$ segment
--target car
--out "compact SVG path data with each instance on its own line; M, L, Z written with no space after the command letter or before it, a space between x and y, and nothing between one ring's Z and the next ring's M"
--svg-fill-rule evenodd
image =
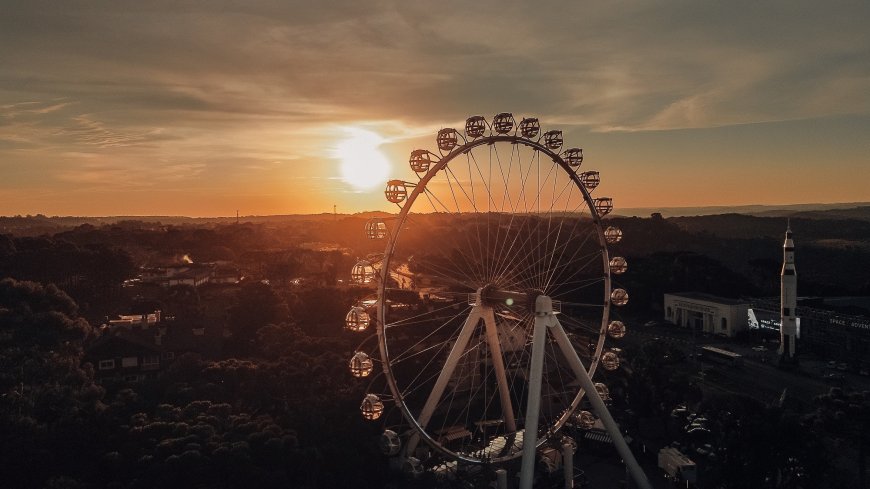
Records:
M678 407L674 409L673 409L671 413L671 417L676 418L686 417L688 412L686 408L684 407Z
M655 320L651 320L644 323L645 328L646 327L651 327L658 326L659 324L659 322Z
M870 376L870 369L869 369L866 367L859 369L859 375L866 376Z
M848 365L845 363L839 363L838 365L837 363L836 369L840 371L847 371L848 369Z
M762 345L763 346L758 346L752 347L752 350L759 352L763 352L768 350L767 349L766 347Z

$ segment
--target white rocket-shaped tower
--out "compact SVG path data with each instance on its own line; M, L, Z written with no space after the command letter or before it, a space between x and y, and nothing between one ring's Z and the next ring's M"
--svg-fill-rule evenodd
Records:
M795 360L795 346L797 334L796 301L796 271L794 263L794 245L789 221L783 247L784 257L781 275L781 313L780 342L779 353L781 362L791 362Z

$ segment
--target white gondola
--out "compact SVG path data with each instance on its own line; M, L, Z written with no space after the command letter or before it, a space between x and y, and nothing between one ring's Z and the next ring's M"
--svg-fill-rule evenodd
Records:
M515 121L513 115L510 113L498 113L494 118L492 123L492 127L495 132L499 134L506 134L512 131L514 127Z
M367 260L359 260L353 267L351 273L351 282L359 285L363 285L371 283L375 281L376 273L374 266Z
M612 244L618 243L622 240L623 236L623 232L618 227L610 226L605 229L604 233L605 237L607 243Z
M607 329L608 333L611 337L615 339L619 339L624 337L626 333L626 328L625 324L621 321L616 320L610 322Z
M611 293L611 301L613 305L619 306L623 306L627 304L629 299L629 296L626 290L620 288L616 288Z
M350 372L354 377L361 378L369 377L373 370L373 362L369 355L361 351L357 351L352 357L349 363Z
M437 144L440 150L449 152L457 146L458 142L458 134L456 130L452 128L446 128L439 131L436 138Z
M415 457L408 457L404 462L402 466L402 470L405 474L414 479L420 478L424 474L425 469L421 461Z
M552 130L544 133L544 142L546 147L552 150L558 150L562 148L563 140L562 131L558 130Z
M346 316L345 321L345 328L350 331L355 332L361 332L367 329L371 321L371 318L365 308L358 306L353 306Z
M594 203L595 207L598 212L599 217L602 217L610 213L613 209L613 199L608 197L603 197L594 199Z
M583 161L583 150L580 148L570 148L563 153L563 158L566 163L572 168L576 168L580 167Z
M364 419L369 420L376 420L380 418L384 409L384 404L376 394L367 394L362 401L360 408L361 413Z
M384 239L387 235L387 228L386 224L383 219L377 218L373 218L366 222L365 227L365 231L367 238L372 239Z
M431 154L429 151L421 149L413 150L409 158L409 163L412 170L417 173L424 173L428 171L432 163Z
M397 204L407 199L408 194L407 189L406 182L399 180L390 180L387 184L385 191L385 197L389 202Z
M603 401L607 401L611 400L609 389L605 384L599 382L594 384L595 389L599 396Z
M615 370L619 368L620 362L618 354L612 351L607 351L609 352L605 352L601 359L601 364L605 370L611 371Z
M524 138L531 139L537 137L540 131L540 124L538 118L524 118L521 122L519 126L520 133Z
M584 429L588 429L594 426L596 418L590 411L585 410L581 410L575 414L574 419L577 426Z
M401 441L399 435L395 432L391 430L385 430L379 438L379 446L382 452L383 453L388 456L393 456L398 454L401 448Z
M474 139L478 138L484 135L487 127L485 118L481 116L471 116L466 121L465 130L466 134L469 138Z
M597 171L588 171L582 173L579 175L581 182L585 188L589 191L591 191L598 187L600 183L600 173Z
M626 272L628 267L627 261L624 257L619 256L612 258L609 262L609 266L611 273L618 275L622 274Z

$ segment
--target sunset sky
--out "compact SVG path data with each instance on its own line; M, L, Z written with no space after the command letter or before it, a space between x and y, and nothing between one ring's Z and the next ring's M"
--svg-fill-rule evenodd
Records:
M406 156L415 147L435 149L434 135L440 127L461 127L466 117L506 112L540 118L543 127L562 129L569 145L584 147L587 165L602 172L603 185L618 207L686 206L870 201L870 2L780 1L433 2L385 1L72 1L0 0L0 214L211 216L331 212L334 203L341 213L390 208L379 185L363 191L341 179L341 157L349 141L366 141L386 154L389 176L411 178Z

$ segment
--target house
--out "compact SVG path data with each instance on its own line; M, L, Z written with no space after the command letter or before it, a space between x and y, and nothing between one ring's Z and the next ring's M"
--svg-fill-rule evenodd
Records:
M223 341L223 328L217 325L187 323L162 317L159 310L151 314L139 315L125 315L110 321L100 327L97 337L85 344L84 363L90 363L94 366L96 380L101 381L110 379L123 382L137 382L155 377L177 357L186 353L198 353L204 358L218 358L221 353Z
M212 270L207 267L198 267L196 268L192 268L167 278L164 283L169 287L180 285L189 285L194 287L198 287L210 281L212 274Z
M167 352L158 346L143 340L135 335L116 332L103 335L91 344L86 346L84 361L92 363L95 370L95 377L98 382L108 379L126 382L138 382L155 376L174 356L171 352Z

